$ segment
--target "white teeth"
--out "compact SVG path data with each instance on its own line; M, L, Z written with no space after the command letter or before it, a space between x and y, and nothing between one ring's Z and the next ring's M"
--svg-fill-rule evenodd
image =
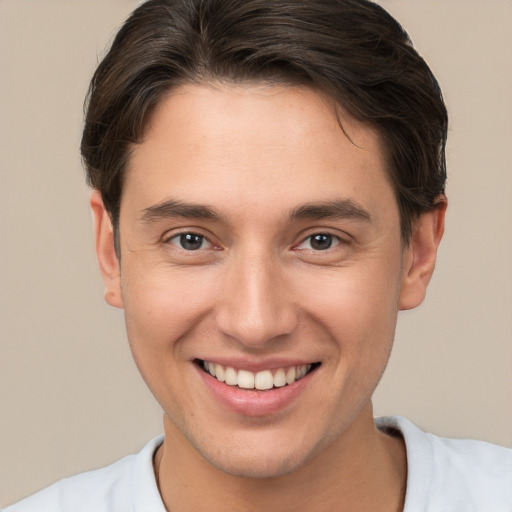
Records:
M225 381L225 373L223 365L217 364L215 366L215 375L218 381L223 382Z
M281 368L277 370L277 371L274 375L273 382L275 387L282 387L286 385L286 376L285 372L283 368Z
M255 381L255 375L251 372L244 370L239 370L238 373L238 377L237 382L239 387L245 389L254 389Z
M238 385L237 384L237 372L231 367L227 367L225 373L225 380L226 384L234 386Z
M247 389L268 390L274 387L282 387L288 384L289 385L302 378L308 373L312 366L311 364L294 366L287 368L278 368L273 374L271 370L265 370L255 373L245 370L237 370L231 367L206 361L203 361L203 366L205 370L218 380L232 386L237 386L243 389Z
M296 378L296 371L295 367L291 367L286 373L286 380L287 384L291 384L291 383L295 382Z
M264 390L271 389L274 385L274 380L272 374L269 370L259 372L255 374L255 382L254 387L259 390Z

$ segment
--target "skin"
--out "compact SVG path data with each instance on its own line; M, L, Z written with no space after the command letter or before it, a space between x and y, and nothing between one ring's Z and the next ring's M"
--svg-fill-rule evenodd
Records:
M96 235L96 247L109 305L124 308L130 346L140 372L164 411L165 441L155 458L160 490L168 510L287 510L372 510L402 510L407 464L402 440L379 433L373 423L371 397L389 359L398 311L415 307L423 300L443 230L446 201L414 222L411 244L403 246L398 209L377 133L340 109L342 122L353 143L342 133L329 102L314 90L290 87L210 84L184 86L170 94L155 110L143 141L134 147L124 183L120 214L120 262L115 254L112 227L97 190L90 196ZM292 402L272 414L254 416L234 411L222 405L206 386L195 362L196 358L216 362L235 361L240 368L286 361L320 363ZM185 233L200 234L198 250L186 250L179 235ZM332 205L344 206L319 216L308 205ZM315 234L326 235L332 246L325 248L311 243Z

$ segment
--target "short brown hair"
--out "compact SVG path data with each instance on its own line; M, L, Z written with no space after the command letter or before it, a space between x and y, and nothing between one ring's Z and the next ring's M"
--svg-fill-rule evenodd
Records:
M120 29L108 53L97 68L90 85L81 150L89 184L100 191L117 233L124 172L132 145L141 142L150 114L171 89L183 84L217 81L257 81L312 86L324 92L359 120L370 124L378 130L386 154L389 174L395 190L401 218L402 239L409 241L412 219L436 206L436 198L443 194L446 179L445 148L447 129L447 114L438 83L426 63L414 49L406 32L383 8L368 0L149 0L137 8Z

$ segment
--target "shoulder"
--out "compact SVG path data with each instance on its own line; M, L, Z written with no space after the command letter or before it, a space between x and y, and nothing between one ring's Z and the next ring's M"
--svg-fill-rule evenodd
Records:
M152 462L153 453L162 441L162 437L158 437L149 442L138 454L127 456L108 466L64 479L5 509L4 512L97 512L138 511L137 502L153 503L152 508L143 508L149 512L159 512L163 510L153 473Z
M400 432L404 438L406 446L408 467L408 475L405 512L412 511L448 511L455 510L497 512L512 511L512 449L506 448L481 441L461 439L449 439L425 433L405 418L397 417L389 417L377 419L377 426L383 430L395 430Z

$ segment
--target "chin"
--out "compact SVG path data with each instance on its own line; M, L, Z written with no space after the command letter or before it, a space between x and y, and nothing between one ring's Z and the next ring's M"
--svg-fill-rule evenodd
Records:
M222 443L192 443L201 457L214 467L222 472L235 477L255 479L268 479L277 478L296 471L313 459L329 444L330 439L329 435L320 436L318 442L312 439L295 432L295 435L278 436L277 440L275 435L243 436L238 437L234 435L228 440L224 439Z
M225 457L221 460L215 460L209 457L205 457L216 469L235 477L253 479L268 479L277 478L292 472L301 467L304 462L304 458L294 454L280 457L276 457L275 453L271 455L263 452L258 454L249 456L242 456L235 454L228 458Z

